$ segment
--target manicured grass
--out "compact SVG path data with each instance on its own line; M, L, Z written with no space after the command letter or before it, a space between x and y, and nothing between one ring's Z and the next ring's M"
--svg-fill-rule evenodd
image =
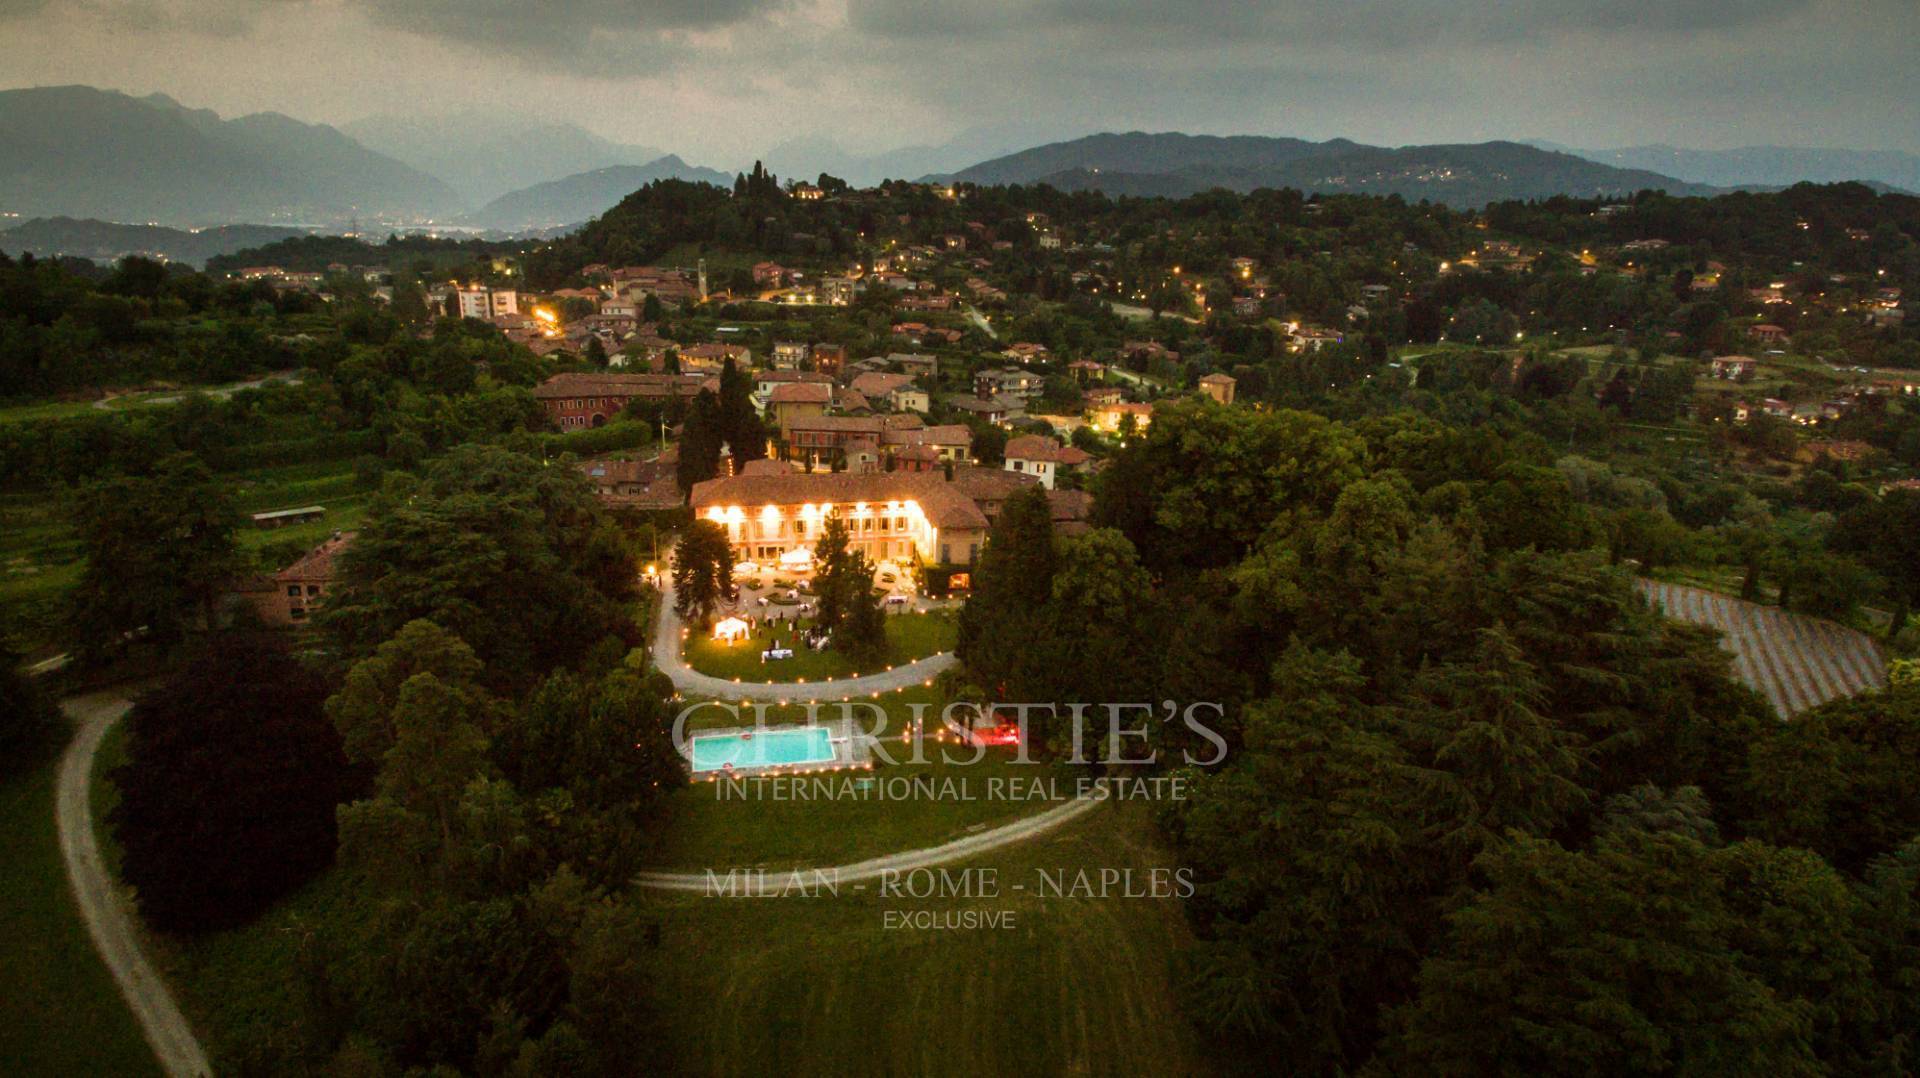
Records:
M946 869L981 868L997 872L998 896L923 899L882 896L876 883L843 886L837 896L746 899L649 892L640 898L663 919L658 998L677 1063L686 1070L718 1075L781 1073L1007 1074L1208 1074L1206 1050L1178 1007L1179 954L1190 938L1177 898L1055 897L1038 894L1039 873L1068 878L1077 870L1130 872L1141 887L1152 869L1172 869L1173 861L1155 842L1141 806L1115 804L1033 840ZM1013 927L920 930L887 926L888 911L939 915L974 911L1013 915Z
M951 737L945 742L930 739L939 728L943 700L936 688L917 688L860 701L881 708L883 722L864 706L851 714L862 729L879 729L880 744L897 762L876 759L873 771L822 772L817 782L795 779L694 782L672 799L672 814L655 855L656 867L679 869L842 864L888 853L937 845L1051 807L1053 795L1073 797L1077 773L1062 768L1014 761L1011 749L989 748L979 752ZM735 716L710 705L693 714L689 730L754 724L754 711L743 707ZM911 762L912 747L900 738L912 725L915 704L924 705L923 723L930 736L922 748L923 762ZM804 707L768 707L768 724L804 721ZM844 715L837 704L822 704L817 712L821 723L837 723ZM795 791L807 791L809 799L794 798Z
M654 1001L680 1070L701 1073L1207 1073L1204 1050L1178 1008L1178 955L1190 939L1179 901L1170 898L1050 897L1036 892L1040 870L1068 880L1075 871L1131 870L1137 883L1171 865L1139 805L1113 805L1031 841L986 854L967 866L997 869L1000 897L911 900L848 887L836 898L732 900L686 894L633 891L626 897L661 913L662 950L650 959L659 988ZM220 1071L267 1063L299 1036L298 947L303 931L322 921L351 925L372 916L347 874L335 869L245 928L186 941L167 937L151 944ZM788 862L774 844L825 863L924 844L964 831L981 807L972 803L715 802L706 786L683 793L665 827L661 867ZM1015 927L953 931L890 930L882 920L887 911L1011 911ZM935 689L923 688L882 698L889 705L936 703ZM802 708L770 708L769 721L797 721ZM730 725L726 716L702 715L701 726ZM994 812L1037 811L1002 802ZM697 851L694 860L677 860L675 850Z
M71 895L57 843L53 815L54 761L50 760L23 776L0 782L0 900L0 1073L11 1076L138 1075L159 1073L156 1062L104 964L98 958Z
M761 628L749 640L723 645L709 636L689 632L684 652L686 662L694 670L717 677L755 682L812 682L873 673L953 648L957 626L953 614L940 613L887 615L888 658L877 666L861 669L836 650L811 651L799 640L800 632L812 622L804 618L792 623L761 623ZM761 655L776 639L795 652L791 658L762 663ZM775 612L797 612L798 607L770 606L758 609L764 615Z
M275 1061L288 1057L301 1042L302 983L298 975L303 935L319 922L340 919L371 919L371 904L361 900L352 876L333 868L243 928L193 937L147 933L145 946L150 959L162 970L217 1073L270 1073Z

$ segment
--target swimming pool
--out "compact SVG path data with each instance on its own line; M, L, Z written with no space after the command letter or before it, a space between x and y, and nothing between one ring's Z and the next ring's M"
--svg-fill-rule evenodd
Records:
M836 755L829 731L826 727L793 727L693 737L691 748L691 767L695 773L727 769L728 765L736 771L834 761Z

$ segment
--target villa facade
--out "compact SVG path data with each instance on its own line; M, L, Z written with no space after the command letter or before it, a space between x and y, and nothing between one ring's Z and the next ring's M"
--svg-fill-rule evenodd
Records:
M720 525L730 539L736 559L767 562L804 548L809 554L819 541L829 516L838 514L849 525L849 546L874 560L917 561L928 564L971 565L990 529L987 516L961 488L936 472L899 471L863 474L829 473L778 475L744 475L711 480L694 485L690 502L696 517Z

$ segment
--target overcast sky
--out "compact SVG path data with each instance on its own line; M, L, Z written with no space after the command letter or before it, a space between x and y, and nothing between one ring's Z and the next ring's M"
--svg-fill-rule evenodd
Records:
M1706 149L1760 143L1920 151L1920 0L1156 0L93 0L0 0L0 86L83 83L141 93L159 91L228 116L265 109L332 124L394 110L436 114L478 106L567 119L608 137L658 146L699 162L733 168L782 139L817 134L858 152L942 142L967 129L1011 126L1045 137L1130 129L1336 137L1386 144L1538 137L1593 148L1663 141Z

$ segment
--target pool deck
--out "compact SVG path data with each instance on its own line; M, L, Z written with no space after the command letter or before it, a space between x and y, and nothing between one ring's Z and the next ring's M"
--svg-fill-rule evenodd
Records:
M747 734L766 734L805 728L797 725L772 725L761 727L734 727L704 730L689 734L680 749L694 781L712 781L786 775L799 775L855 769L872 769L872 738L853 731L850 720L817 724L816 728L827 729L833 754L831 759L793 763L779 763L693 771L693 746L696 741L707 738L737 737Z

